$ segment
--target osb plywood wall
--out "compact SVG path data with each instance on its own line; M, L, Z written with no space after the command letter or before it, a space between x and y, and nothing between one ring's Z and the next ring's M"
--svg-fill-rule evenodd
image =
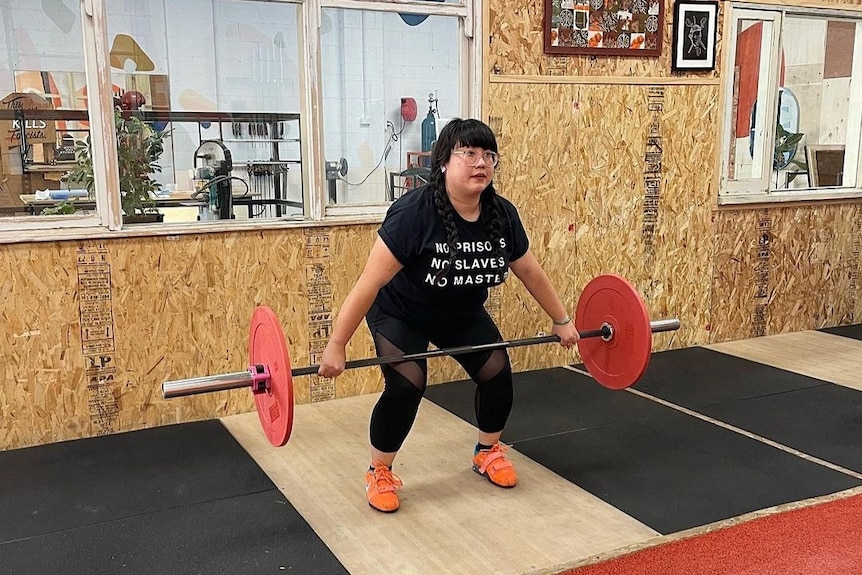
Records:
M717 108L717 88L642 86L535 85L519 84L492 84L490 97L492 121L504 151L497 180L499 191L521 207L521 215L531 235L532 247L566 300L574 307L585 284L598 274L615 273L628 278L644 296L652 318L680 317L684 327L675 334L657 334L655 349L693 345L708 338L704 327L709 323L709 282L712 256L711 211L715 201L713 183L699 167L713 159ZM528 331L542 311L515 281L502 290L510 330ZM527 348L513 351L513 355L532 365L547 360L547 349ZM512 314L523 309L529 313Z
M488 116L501 136L505 165L498 178L501 190L519 203L533 232L534 249L566 272L553 273L556 280L569 276L576 283L568 295L576 301L578 287L595 274L611 271L630 278L644 295L653 317L679 316L684 326L677 334L657 336L656 349L770 334L860 321L858 271L860 235L859 203L757 207L726 210L717 208L717 154L720 146L722 27L717 32L717 66L715 72L671 73L671 47L674 1L666 0L664 46L661 58L644 58L547 55L543 48L544 1L491 0L488 11ZM503 299L507 312L514 303L530 307L519 292L506 287ZM805 3L810 6L860 6L859 0ZM515 350L515 355L536 359L539 350ZM729 3L721 1L720 23Z
M862 238L862 207L858 204L837 204L806 207L766 208L718 212L714 217L715 256L713 264L711 341L720 341L862 322L858 276Z
M161 382L172 379L242 371L247 367L248 324L255 305L269 305L279 315L295 365L307 365L324 346L332 323L332 313L358 275L374 236L374 225L236 234L217 234L87 242L40 243L0 246L0 317L4 326L0 348L0 448L4 449L205 418L252 409L249 391L240 390L167 400L162 399ZM335 382L307 376L296 380L296 401L322 400L379 390L379 375L374 369L347 373ZM372 352L368 332L360 329L349 351L351 356L367 356Z
M256 305L271 306L281 321L294 367L318 363L336 313L360 273L376 233L376 224L244 233L192 235L94 241L1 245L0 250L0 320L4 324L0 344L0 450L221 416L254 409L250 392L244 389L164 400L161 388L163 381L245 370L248 365L247 348L249 319ZM383 383L378 369L351 370L333 381L312 376L294 379L296 402L303 403L380 391ZM548 326L544 319L506 323L501 312L502 296L497 289L487 303L508 336L529 336ZM430 359L430 381L437 382L465 377L453 359ZM348 358L373 357L373 343L363 323L348 347ZM543 358L538 365L558 364L558 358ZM519 370L533 366L520 363Z

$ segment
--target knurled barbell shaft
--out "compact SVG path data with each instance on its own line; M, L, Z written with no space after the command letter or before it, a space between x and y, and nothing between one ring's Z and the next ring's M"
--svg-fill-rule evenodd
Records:
M345 365L345 370L366 367L446 356L453 356L482 351L519 347L547 343L555 343L561 341L556 334L511 340L479 345L469 345L451 348L443 348L409 354L385 356L348 361ZM651 332L675 330L679 328L679 319L669 319L651 322ZM605 326L601 328L579 332L580 338L584 339L596 337L608 337L612 335L609 327ZM292 376L314 375L319 371L319 364L306 367L292 369Z
M441 348L418 353L377 357L348 361L345 365L345 370L444 356L452 356L475 352L559 342L559 337L555 334L543 336L511 340L479 345L471 345L452 348ZM253 385L256 377L252 370L171 381L163 383L163 395L166 399L184 396L249 387ZM678 330L681 322L674 318L651 321L650 326L653 333ZM609 338L613 335L608 325L601 328L579 332L581 339L597 337ZM292 369L291 373L293 377L316 374L321 366L314 365Z

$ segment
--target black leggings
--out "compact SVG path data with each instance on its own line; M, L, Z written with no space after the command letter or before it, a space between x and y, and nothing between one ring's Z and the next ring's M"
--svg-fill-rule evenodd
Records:
M498 328L484 309L478 313L443 326L427 325L421 328L388 315L374 305L365 318L374 340L378 356L401 355L427 351L429 342L440 348L483 344L503 341ZM383 453L397 452L411 429L427 384L427 359L381 365L385 381L384 390L372 413L370 428L370 445ZM454 356L477 385L475 395L475 414L479 429L487 433L501 432L504 428L513 404L512 372L508 354L504 348Z

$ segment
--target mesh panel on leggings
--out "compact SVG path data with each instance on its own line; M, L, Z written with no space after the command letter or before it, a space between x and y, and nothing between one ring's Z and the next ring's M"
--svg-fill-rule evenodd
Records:
M396 363L390 363L385 366L397 372L411 383L418 390L424 392L427 382L425 367L423 362L413 360ZM404 355L403 351L393 344L385 337L378 333L375 337L375 341L379 356Z
M502 350L496 350L491 352L484 364L476 373L471 375L477 383L487 382L498 375L506 366L508 362L508 357L506 352Z

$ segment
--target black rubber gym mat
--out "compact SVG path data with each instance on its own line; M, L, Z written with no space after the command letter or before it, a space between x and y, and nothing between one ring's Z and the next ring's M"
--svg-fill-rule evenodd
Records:
M748 398L767 396L795 390L825 385L824 381L779 369L749 360L699 347L653 353L647 371L633 388L656 396L675 404L696 410L700 407Z
M0 544L0 573L20 574L109 575L121 574L138 575L169 574L246 575L287 573L323 575L348 573L305 522L284 499L276 488L266 491L151 512Z
M296 573L347 573L342 566L241 446L218 421L210 420L0 452L0 572L21 573L170 573L251 573L260 561L278 571L279 566L293 565ZM196 553L196 545L220 562L210 563L207 557ZM199 569L188 561L203 561L207 568ZM138 552L144 543L150 546L146 552Z
M862 392L835 384L827 384L819 387L801 389L767 397L754 398L702 408L698 410L708 416L770 439L776 442L862 474L862 449L859 442L862 437Z
M654 402L650 402L624 391L610 390L599 385L592 379L565 369L559 368L515 374L514 404L503 441L520 441L535 437L599 426L610 423L654 416L664 412L665 408ZM474 410L475 385L470 380L452 384L432 385L427 388L425 397L473 424L477 425Z
M832 493L862 484L861 480L842 474L688 415L668 409L664 415L514 443L516 449L554 472L663 534L668 534L730 518L746 513L780 504Z
M554 369L515 374L515 407L502 439L532 459L658 531L667 534L780 504L835 492L862 484L859 480L629 392L604 390L588 377L565 369ZM428 387L426 397L473 424L473 382L462 381Z
M819 331L832 334L855 339L862 340L862 324L853 324L853 325L825 328L818 330Z
M814 456L857 472L862 472L862 452L857 441L862 434L862 392L792 372L701 348L690 348L653 354L649 371L634 388Z

